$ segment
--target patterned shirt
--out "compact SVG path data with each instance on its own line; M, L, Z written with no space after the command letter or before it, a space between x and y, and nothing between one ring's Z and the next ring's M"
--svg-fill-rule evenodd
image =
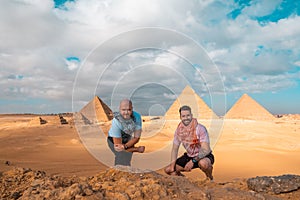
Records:
M121 132L124 131L124 127L122 125L120 121L119 121L115 118L113 118L111 127L108 133L108 134L110 137L121 138L122 136ZM139 130L142 129L142 122L141 115L138 113L134 111L133 110L133 115L135 119L135 124L134 129L131 133L129 133L127 134L131 134L132 137L133 135L134 130Z
M196 137L195 137L194 133L188 133L185 135L179 135L178 132L179 134L178 127L175 132L174 137L173 143L180 146L181 142L186 150L187 154L189 157L193 157L198 156L199 152L199 150L201 147L200 142L203 142L210 143L208 133L204 125L198 124L196 128Z

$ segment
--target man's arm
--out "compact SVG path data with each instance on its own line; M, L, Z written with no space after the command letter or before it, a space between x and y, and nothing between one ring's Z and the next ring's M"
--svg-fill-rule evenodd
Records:
M124 148L122 144L121 131L121 125L116 118L113 118L112 122L111 127L108 134L113 139L114 149L119 152L124 150Z
M171 161L170 168L174 170L175 168L176 160L178 155L179 145L178 145L174 143L173 144L171 154Z
M200 147L198 156L195 158L193 159L196 159L198 161L203 158L211 152L211 150L210 146L208 133L205 127L203 126L199 126L198 124L197 131L200 131L196 133L200 135L199 136Z
M200 142L201 148L199 149L199 153L197 157L193 158L197 161L198 161L205 157L207 155L211 152L211 149L209 143L205 142Z
M123 145L127 148L133 147L135 144L139 142L141 136L142 128L142 119L140 114L134 111L133 111L134 113L133 114L135 115L135 119L136 129L134 132L134 137L125 144Z
M200 162L198 161L200 160L210 153L211 151L209 143L205 142L200 142L201 146L200 150L199 148L199 152L198 156L195 157L186 164L184 168L186 171L190 171L192 168L194 164L192 163L196 162Z
M134 137L125 144L123 145L127 148L133 147L137 142L138 144L141 134L142 130L140 128L139 130L135 130L134 135Z
M111 137L113 138L114 145L114 149L119 152L124 150L124 145L122 143L122 138Z

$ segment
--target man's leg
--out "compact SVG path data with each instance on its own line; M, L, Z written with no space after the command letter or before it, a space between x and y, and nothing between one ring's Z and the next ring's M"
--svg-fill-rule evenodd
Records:
M122 151L120 152L116 152L115 157L115 165L118 165L131 166L131 162L133 153L131 152Z
M213 170L214 157L213 154L209 154L209 155L200 160L198 164L200 169L207 175L205 176L211 180L213 180L212 172Z
M165 173L169 175L184 176L181 172L182 171L184 171L184 169L178 165L175 165L175 169L170 167L172 166L170 165L168 165L168 166L164 168Z
M191 158L188 157L186 153L180 157L176 160L175 169L171 169L171 166L170 165L165 168L165 172L170 175L185 176L180 172L185 171L184 168L184 167L186 164Z
M115 156L115 160L114 165L118 165L131 166L132 154L131 152L121 151L122 152L118 152L114 149L114 145L108 138L107 141L109 147L114 154Z
M136 147L131 147L125 150L128 152L133 152L131 153L136 152L143 153L145 150L145 146L140 146Z
M169 175L173 175L173 172L175 172L174 168L172 169L171 165L168 165L168 166L164 168L165 173Z

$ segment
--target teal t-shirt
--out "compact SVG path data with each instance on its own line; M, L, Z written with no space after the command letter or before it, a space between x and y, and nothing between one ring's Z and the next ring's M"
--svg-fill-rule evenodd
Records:
M121 132L123 131L123 127L120 121L115 118L113 118L112 122L111 127L108 133L108 136L117 138L121 138L122 136ZM135 126L135 130L139 130L142 129L142 122L141 115L138 113L134 111L133 112L132 116L133 115ZM133 132L132 131L131 136L133 136Z

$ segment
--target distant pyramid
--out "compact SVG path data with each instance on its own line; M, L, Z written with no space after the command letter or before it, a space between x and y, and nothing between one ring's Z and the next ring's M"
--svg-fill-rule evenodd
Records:
M106 122L111 120L113 117L113 113L109 107L97 96L96 95L92 101L91 101L85 106L80 110L80 112L86 120L92 123L102 122Z
M40 117L34 117L30 120L29 125L31 126L35 126L45 124L48 122Z
M55 115L45 115L37 117L32 118L29 123L29 125L33 126L46 124L47 125L57 125L68 124L67 120L62 117L62 116L54 114Z
M174 102L168 110L165 115L166 119L179 119L179 108L184 105L187 105L191 107L193 115L193 117L203 119L219 118L218 117L208 106L195 92L190 86L186 86L179 96Z
M276 118L268 111L248 95L244 94L233 106L230 110L226 113L225 118L230 119L243 119L262 120L268 120Z

